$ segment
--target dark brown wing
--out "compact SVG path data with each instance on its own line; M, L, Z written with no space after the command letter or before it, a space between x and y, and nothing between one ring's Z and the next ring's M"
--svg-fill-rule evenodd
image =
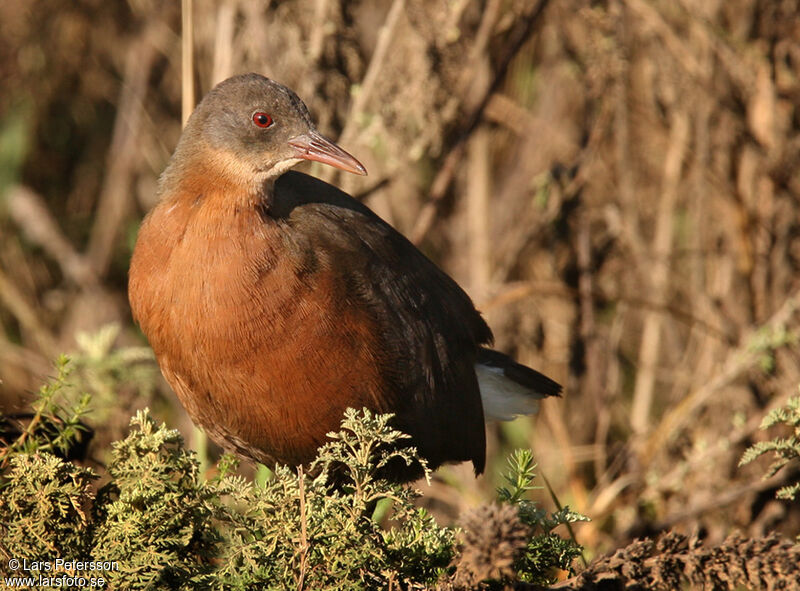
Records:
M467 295L459 286L406 239L362 204L330 185L301 173L290 172L278 179L267 215L290 228L284 235L287 247L298 260L308 260L310 268L321 266L333 270L340 279L343 291L351 304L367 310L383 347L375 356L385 384L384 395L397 415L397 426L410 434L421 453L433 467L447 461L472 461L477 473L483 470L485 458L485 438L483 413L475 370L475 364L480 345L491 341L492 333Z

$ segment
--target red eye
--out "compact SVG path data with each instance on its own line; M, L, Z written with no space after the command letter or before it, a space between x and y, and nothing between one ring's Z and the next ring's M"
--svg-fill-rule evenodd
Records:
M262 128L266 128L272 125L273 121L271 116L263 112L257 112L253 114L252 119L255 125Z

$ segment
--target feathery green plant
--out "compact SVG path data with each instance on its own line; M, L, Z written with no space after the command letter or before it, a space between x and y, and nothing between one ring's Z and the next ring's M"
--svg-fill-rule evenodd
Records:
M762 421L760 429L765 430L780 424L786 425L790 432L788 437L777 437L769 441L759 442L747 449L740 460L740 466L750 463L765 454L773 453L776 458L767 470L764 478L769 478L792 462L800 461L800 397L792 397L785 407L775 409L766 415ZM777 498L783 499L794 500L800 492L800 482L796 482L779 489L776 494Z
M40 388L37 398L32 405L33 413L25 427L13 441L7 441L6 447L0 447L0 470L6 467L13 456L20 454L32 454L38 452L50 452L67 456L72 445L84 443L87 430L80 419L87 414L90 396L84 392L70 401L65 400L65 392L71 388L68 379L70 372L70 359L62 354L55 362L56 376ZM0 435L4 435L7 428L11 427L7 417L0 416ZM4 483L0 479L0 491Z
M520 580L541 585L552 583L554 569L570 570L572 561L582 555L582 547L573 540L563 538L553 532L556 527L582 521L589 521L588 517L573 511L566 506L552 513L538 507L535 502L524 498L529 491L534 489L533 483L536 465L530 450L518 449L508 458L509 470L504 476L507 486L497 488L499 501L517 505L521 522L530 527L532 532L525 548L518 558L514 566Z

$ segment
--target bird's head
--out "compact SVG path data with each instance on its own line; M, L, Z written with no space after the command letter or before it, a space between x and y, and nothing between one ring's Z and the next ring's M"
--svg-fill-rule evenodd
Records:
M246 74L230 78L220 83L206 95L190 117L176 151L176 159L192 160L192 156L199 152L215 161L217 167L224 169L231 175L251 179L259 184L273 180L304 159L318 161L355 174L366 175L366 170L360 162L317 131L304 104L293 91L278 83L257 74Z

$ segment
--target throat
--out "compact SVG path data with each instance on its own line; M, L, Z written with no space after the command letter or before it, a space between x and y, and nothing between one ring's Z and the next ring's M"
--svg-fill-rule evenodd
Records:
M164 202L171 206L179 203L195 211L209 209L215 212L250 210L260 209L269 203L277 177L283 173L272 168L265 170L255 170L245 162L228 153L206 149L189 160L173 159L161 179L160 193Z
M215 218L221 223L230 223L230 217L247 212L256 212L260 215L269 210L274 188L274 180L249 180L245 182L232 182L224 177L208 177L198 182L196 175L180 181L178 190L166 192L161 205L174 213L181 212L189 218L200 218L211 224Z

